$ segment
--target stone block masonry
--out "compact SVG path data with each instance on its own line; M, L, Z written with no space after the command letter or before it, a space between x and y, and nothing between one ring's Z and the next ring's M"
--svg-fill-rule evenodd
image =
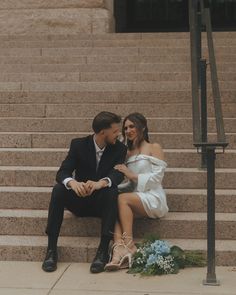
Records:
M31 0L20 0L16 1L10 0L4 0L0 2L0 34L70 34L87 33L98 34L111 32L112 28L112 16L109 10L106 8L103 0L64 0L60 1L52 0L53 1L39 0L35 1Z

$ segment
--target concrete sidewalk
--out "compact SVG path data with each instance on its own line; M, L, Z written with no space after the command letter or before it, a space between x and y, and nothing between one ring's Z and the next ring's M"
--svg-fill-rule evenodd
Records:
M0 264L0 295L81 295L142 295L163 295L189 295L193 294L232 295L236 295L236 267L217 267L217 277L221 282L221 286L217 287L207 286L202 286L202 279L206 277L206 268L194 268L181 270L178 275L171 275L151 277L141 277L138 275L127 274L125 270L117 272L96 274L89 274L89 264L84 263L59 263L57 272L51 273L46 273L42 271L40 262L6 262L2 261Z

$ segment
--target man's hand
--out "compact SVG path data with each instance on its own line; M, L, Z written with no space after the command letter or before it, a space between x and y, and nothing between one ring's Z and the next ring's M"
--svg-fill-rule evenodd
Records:
M85 185L86 185L87 190L91 191L90 192L90 196L95 190L99 190L105 187L107 187L108 182L106 181L108 180L100 180L96 182L94 181L88 180L90 181L87 181Z
M75 180L70 180L67 185L80 197L85 197L91 194L90 191L87 186L86 183L82 182L78 182Z

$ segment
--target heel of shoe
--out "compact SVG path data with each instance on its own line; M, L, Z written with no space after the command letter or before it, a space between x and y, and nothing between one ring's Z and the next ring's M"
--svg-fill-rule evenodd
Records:
M111 249L109 263L106 264L104 269L107 271L111 271L118 270L120 269L121 259L122 261L122 256L119 252L119 247L124 247L123 241L119 242L114 243ZM112 262L112 259L115 257L113 256L117 256L115 260L117 260L117 262Z
M131 253L127 253L121 260L120 265L120 269L129 268L131 267L132 263L132 257Z

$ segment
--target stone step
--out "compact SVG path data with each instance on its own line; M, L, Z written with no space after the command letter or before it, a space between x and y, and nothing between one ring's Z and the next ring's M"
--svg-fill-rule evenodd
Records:
M125 91L128 92L133 91L137 92L144 91L174 91L183 90L187 91L190 87L190 81L187 82L183 81L167 81L149 82L151 81L143 82L136 83L138 82L50 82L52 83L46 82L0 82L0 88L2 92L20 92L18 91L26 92L66 92L71 92L81 91L98 92L105 91L103 92L116 91L121 92ZM236 86L235 82L229 81L231 82L220 81L220 89L225 90L236 91ZM209 86L210 88L210 81Z
M7 58L3 56L0 56L0 63L1 65L6 64L15 64L13 65L19 64L23 65L24 64L31 64L29 65L38 64L86 64L87 62L87 56L83 56L73 57L70 56L66 57L51 57L33 56L35 57L23 56L18 57L16 56L8 56ZM109 62L112 63L119 62L117 61L119 57L114 56L114 61L112 60ZM184 62L188 62L189 57L185 56L186 57L183 57L181 61ZM227 62L227 56L222 56L222 60L226 62ZM235 59L233 54L230 59L231 61ZM140 59L136 59L141 61L142 60L141 56ZM151 61L148 60L150 63ZM92 62L95 63L97 62Z
M56 148L68 148L70 142L73 138L86 136L92 132L89 132L29 132L0 132L0 148ZM191 132L187 133L182 133L178 132L170 133L149 133L151 142L159 142L164 148L183 149L189 149L193 148L193 141ZM236 133L227 133L227 139L229 143L229 148L234 149L236 148ZM209 140L212 142L216 140L216 135L210 132L209 136Z
M74 33L62 34L64 33L56 34L51 34L47 32L43 34L9 34L5 33L0 35L0 41L36 41L43 40L41 41L64 40L123 40L132 40L161 39L189 39L189 32L172 32L164 33L166 32L157 33L159 32L151 33L120 33L100 34L78 33ZM225 32L214 32L213 36L214 40L223 39L236 39L236 33L233 31ZM202 32L203 39L206 38L206 33Z
M0 132L88 132L91 128L93 118L34 118L36 117L28 118L12 117L10 118L0 118ZM148 126L150 132L192 132L192 118L174 118L164 117L158 118L152 117L154 118L148 118ZM224 118L225 131L231 133L236 131L236 118ZM215 118L209 118L208 123L208 129L210 133L215 131Z
M46 252L47 242L47 238L44 236L7 236L3 235L0 242L0 260L17 261L43 261ZM60 237L58 245L59 262L92 262L96 252L99 242L99 238L89 237ZM227 240L216 240L216 265L227 266L235 266L236 261L235 258L235 241ZM185 250L194 251L201 251L206 254L206 240L194 239L168 239L171 245L177 245ZM137 243L141 239L136 239Z
M154 234L166 239L170 238L189 239L206 239L206 228L207 214L191 212L187 213L179 212L171 212L161 219L141 219L135 220L134 227L134 236L140 238L149 234ZM1 229L0 230L1 235L44 235L48 214L47 210L6 210L0 210ZM79 218L67 211L65 211L63 225L62 223L61 234L63 236L70 236L95 237L99 236L100 230L100 223L98 218ZM223 239L234 240L236 232L236 213L216 213L216 239Z
M207 212L207 191L199 189L165 189L167 197L167 201L170 212ZM217 189L215 192L215 209L217 213L236 213L236 203L235 205L236 191L234 190L226 190L228 189L221 190Z
M143 81L190 81L191 77L189 72L178 73L178 72L155 73L129 72L100 72L96 73L92 72L78 72L74 73L22 73L0 74L0 82L90 82L97 81L95 82L124 81L130 82ZM228 80L232 81L236 80L236 73L219 73L219 80Z
M135 55L118 56L114 55L106 56L97 55L81 56L70 56L60 57L48 56L50 57L36 56L32 57L28 56L23 56L19 57L15 56L7 56L9 57L0 56L0 65L7 64L90 64L100 64L119 63L123 64L129 63L133 64L146 63L161 63L165 62L182 64L181 63L190 63L190 58L189 54L181 55L168 55L170 56L162 55L153 56L141 55ZM227 63L236 62L236 54L221 55L217 54L217 66L221 63Z
M140 112L146 116L167 117L190 117L192 112L192 104L174 103L170 104L160 103L151 104L147 103L139 103L131 104L133 103L119 104L105 104L101 103L97 104L87 104L83 103L84 104L15 104L0 104L0 117L33 117L42 118L46 117L50 118L57 117L75 118L82 117L86 114L90 113L90 116L94 116L101 111L108 111L118 113L123 117L132 112ZM230 103L223 103L222 106L224 117L234 117L236 110L236 104ZM208 107L208 116L214 116L214 109L212 103Z
M17 261L43 261L46 252L47 242L47 238L44 236L10 236L2 235L0 243L0 260ZM58 244L59 263L62 262L92 262L99 243L99 239L92 237L60 237ZM236 262L236 255L235 251L236 247L236 242L232 240L216 240L216 265L227 266L235 266ZM206 254L206 246L207 244L206 240L196 239L168 239L171 245L177 245L185 250L194 251L201 251ZM136 241L140 241L140 239L136 239Z
M180 72L186 72L186 70L190 72L190 63L184 64L173 63L172 65L169 63L141 63L136 66L136 71L145 72L145 73L154 72L165 72L167 68L169 70L171 66L172 68L173 66L172 71ZM235 62L224 62L217 64L217 70L220 72L235 72L235 68L236 64ZM184 67L185 65L185 69Z
M180 72L182 73L176 72L159 72L157 73L153 72L147 73L149 72L141 73L143 72L127 73L116 73L112 72L100 73L88 72L84 72L80 74L80 81L84 81L88 82L93 81L108 81L106 82L113 81L138 81L136 82L143 81L191 81L190 72ZM236 72L228 72L218 72L218 77L219 81L236 81ZM208 82L210 79L210 75L207 75ZM73 81L73 75L72 77L71 81ZM3 79L5 79L5 75L4 77ZM48 80L50 80L50 76L49 78ZM1 82L1 76L0 79Z
M0 166L0 186L31 186L48 187L52 186L55 182L55 176L58 169L57 167L53 167L17 166ZM163 182L163 186L166 188L187 188L185 189L197 188L201 189L206 188L206 171L199 168L167 168ZM230 189L235 189L236 185L235 181L236 169L234 168L217 168L216 171L216 188L221 189L225 188Z
M173 167L192 168L201 167L201 155L197 153L198 152L194 149L195 150L183 149L164 149L165 157L168 167ZM236 166L236 150L234 150L226 149L224 154L220 154L216 156L216 160L215 164L217 168L235 168Z
M54 92L59 91L63 92L78 91L104 91L104 92L113 90L114 91L166 91L170 90L174 91L183 90L189 90L191 85L190 81L157 81L153 82L148 81L144 82L142 81L138 83L136 82L22 82L0 82L0 88L2 92L9 91L16 91L43 92L41 91L50 92ZM220 88L223 90L231 90L236 91L236 83L233 81L220 81ZM209 84L210 87L210 81Z
M114 82L118 81L129 82L156 81L190 81L191 77L190 72L167 72L126 72L94 72L54 73L51 72L47 73L8 73L0 74L0 82ZM219 81L236 81L236 72L231 72L218 72ZM210 73L207 77L208 81L210 81Z
M188 63L190 62L190 55L188 54L168 55L168 56L164 54L162 55L156 55L151 56L147 55L140 55L140 54L137 56L130 55L124 56L99 56L101 55L91 56L92 55L87 56L87 63L89 64L100 63L102 64L107 63L161 63L165 62ZM217 54L217 66L221 63L234 62L236 61L236 54L229 54L225 55L221 54ZM11 64L12 63L17 63L18 59L11 57L9 58L4 60L0 58L0 61L2 61L2 63L7 63L12 60ZM26 57L22 59L21 60L21 64L24 60L26 64L26 62L28 58ZM72 57L69 61L74 59L76 57ZM41 60L44 60L45 57L41 57ZM55 61L55 59L51 60Z
M89 64L91 65L83 64L61 64L26 64L22 65L16 64L17 65L11 64L2 64L2 68L5 73L59 73L66 74L64 73L85 72L89 71L96 72L106 72L104 71L112 72L110 71L117 72L127 72L131 71L136 72L136 64L117 64L119 63L101 65L103 64ZM179 67L179 71L185 71L189 67L187 64L183 64ZM162 69L165 68L167 69L174 65L172 64L162 64Z
M31 34L29 35L38 34L64 34L91 33L95 34L100 33L107 33L111 31L111 17L110 13L106 8L56 8L52 9L44 8L37 9L37 8L31 9L10 9L0 10L0 20L1 18L0 34Z
M67 149L59 149L55 148L49 149L43 149L37 148L33 149L29 148L25 149L15 148L0 148L0 166L37 166L54 167L58 167L67 155ZM195 168L201 166L201 158L195 149L164 149L165 159L169 167ZM217 156L216 163L217 168L236 168L236 150L226 149L225 154Z
M98 72L102 75L106 75L106 72L110 73L110 71L115 78L116 72L126 73L141 74L161 74L165 75L165 72L183 73L183 75L190 74L190 63L172 63L168 62L164 63L140 63L136 64L132 63L106 63L105 65L101 64L60 64L2 64L1 67L4 72L14 75L19 74L28 74L26 73L35 74L50 73L51 75L60 74L68 75L68 73L72 75L72 74L77 75L80 73L84 75L88 75L94 72ZM235 70L236 62L226 63L225 62L218 65L218 70L221 76L221 72L226 73L230 73L235 74Z
M48 210L52 187L6 187L0 186L0 209L35 209L42 210L40 209ZM185 189L165 189L167 196L167 201L170 212L206 212L207 204L207 194L206 190L200 189ZM236 190L231 190L225 189L221 190L217 189L216 192L216 213L236 213Z
M27 104L37 104L41 103L52 104L69 104L86 103L84 104L93 103L95 104L100 103L129 103L192 103L190 88L189 90L157 90L127 91L119 91L110 89L110 91L93 91L89 90L83 91L43 91L15 91L5 90L0 91L0 104L18 104L22 103ZM221 99L222 103L235 103L236 90L221 90ZM212 93L209 88L208 95L208 99L211 104L212 102Z
M50 2L43 0L12 0L1 0L0 6L0 10L11 9L33 9L37 8L40 9L44 8L48 9L57 8L88 8L103 7L104 5L104 1L102 0L61 0L63 1L51 0Z
M160 55L175 55L190 54L190 49L186 46L174 47L173 45L169 47L148 46L144 46L136 47L138 46L128 47L101 47L65 48L42 48L41 53L42 56L64 56L71 55L69 56L88 55L146 55L153 56ZM221 54L235 54L236 46L225 46L221 45L223 46L218 46L215 50L216 55ZM8 50L2 49L0 51L0 55L4 55L5 52L6 54ZM203 55L207 55L207 50L205 46L203 49ZM17 48L12 50L14 54L14 50L17 52ZM23 49L19 49L20 52Z
M0 186L0 208L3 209L43 209L47 210L48 208L49 203L52 189L51 187L15 187L17 186L8 187Z
M84 34L78 33L80 34L65 35L61 34L55 35L35 34L34 36L27 34L11 35L13 34L0 34L0 42L1 40L0 48L55 48L59 47L63 48L76 47L150 47L173 47L173 45L178 48L190 48L190 42L189 35L185 36L178 33L170 36L162 33L157 33L151 37L147 34ZM218 34L213 36L214 43L215 47L228 46L236 46L236 37L235 36L220 35ZM95 9L91 10L80 10L80 13L90 15L90 17L97 17L94 15ZM202 42L203 48L207 49L207 40L205 35L203 35ZM95 11L103 15L103 17L107 16L107 11L100 9ZM73 12L77 13L79 12L76 8ZM18 14L26 12L26 10L22 11ZM33 9L31 13L35 13ZM5 11L5 13L9 13L9 11ZM0 7L0 12L3 13Z
M133 47L116 46L112 47L99 46L95 47L91 46L73 47L56 47L52 48L48 47L33 47L19 48L15 47L5 48L0 48L0 56L13 56L21 57L19 56L27 57L25 56L34 57L34 56L39 57L41 56L46 57L81 56L92 56L96 55L101 56L122 56L126 55L143 56L155 56L162 55L166 56L167 59L169 55L190 55L190 50L188 46L182 46L176 47L172 45L168 47L165 44L165 46L141 45L136 47L135 43ZM230 46L226 46L220 45L215 48L216 55L225 55L227 54L234 55L236 47L235 45ZM203 46L203 56L207 56L207 48ZM85 42L91 42L89 41L80 41L82 45L91 44ZM41 43L37 43L38 45Z
M139 47L141 48L146 47L153 47L160 48L164 47L166 48L174 46L178 48L190 48L190 39L184 39L172 38L174 39L160 38L159 40L158 35L156 38L136 39L115 39L107 40L89 39L85 40L81 39L53 40L39 40L29 41L13 40L1 41L0 48L71 48L88 47L97 48L101 47L105 48L106 47L112 48L117 47L127 48L132 47L132 48ZM215 48L228 46L232 47L236 46L236 38L219 38L221 39L215 38L214 42ZM202 41L203 48L207 48L207 41L203 37L203 43Z

